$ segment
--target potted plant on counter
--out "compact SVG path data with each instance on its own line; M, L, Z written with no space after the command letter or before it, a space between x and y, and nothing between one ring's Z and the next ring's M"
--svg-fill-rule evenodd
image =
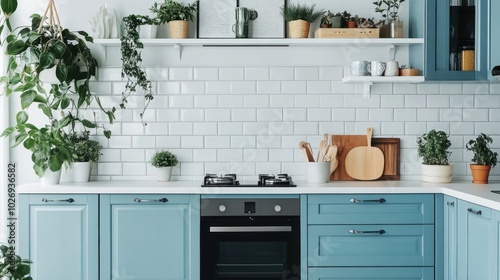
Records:
M473 180L471 181L476 184L487 184L488 182L489 174L492 167L496 166L497 162L498 153L491 150L490 145L493 141L493 139L487 135L482 132L475 140L471 139L466 145L466 149L473 152L472 164L470 164L470 168L472 173Z
M433 129L427 133L417 138L418 150L418 156L423 158L422 167L422 180L425 182L448 183L452 181L453 163L449 164L449 157L451 153L448 149L450 148L451 144L447 134L442 131L437 131Z
M17 280L34 280L29 276L30 272L30 268L31 260L23 259L12 251L12 249L5 245L0 245L0 279Z
M85 131L79 135L80 134L75 133L70 133L69 138L70 146L72 158L73 180L75 182L88 182L90 178L91 171L101 156L101 152L102 146L96 141L89 139L89 131Z
M177 165L178 161L175 155L172 153L168 151L157 151L153 156L151 160L151 164L157 168L157 175L158 181L170 181L172 172L173 166Z
M165 0L162 4L154 3L150 10L151 12L155 13L157 17L161 23L168 23L171 38L188 38L189 25L189 21L193 21L197 10L197 1L191 4L185 6L178 2L171 0Z
M308 38L309 36L310 23L315 21L321 17L324 13L324 10L314 11L315 5L310 5L297 3L286 6L281 6L281 13L284 19L288 24L289 38Z

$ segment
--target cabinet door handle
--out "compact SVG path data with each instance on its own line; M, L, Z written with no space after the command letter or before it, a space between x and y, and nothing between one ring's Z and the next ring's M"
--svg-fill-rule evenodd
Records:
M453 202L448 201L447 204L449 206L454 207L455 205L455 203Z
M42 197L42 202L47 202L45 203L54 202L64 202L73 203L75 200L73 198L69 198L64 200L54 200L43 198Z
M134 201L135 202L139 203L144 202L159 202L164 203L168 202L168 199L166 198L156 199L158 200L145 199L135 198Z
M383 198L381 198L377 200L360 200L353 198L352 197L349 201L352 203L384 203L387 201Z
M469 208L466 210L470 213L472 213L478 215L482 215L482 211L481 210L477 210L477 211L471 208Z
M349 229L349 233L352 234L384 234L385 232L385 230L371 231L360 231L351 229L350 231Z

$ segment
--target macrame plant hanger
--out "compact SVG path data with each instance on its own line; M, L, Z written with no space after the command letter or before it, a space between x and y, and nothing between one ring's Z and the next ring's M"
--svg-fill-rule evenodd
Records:
M43 26L43 22L44 22L47 15L48 13L48 17L49 25L53 30L57 31L58 34L61 40L63 40L62 31L61 25L57 10L55 5L55 1L53 0L49 0L49 2L42 18L40 25L38 29L38 33L41 33Z

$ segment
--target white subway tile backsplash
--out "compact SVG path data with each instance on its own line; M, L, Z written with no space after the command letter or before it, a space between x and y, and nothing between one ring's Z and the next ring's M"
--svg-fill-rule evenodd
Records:
M133 136L132 139L132 147L135 148L155 148L156 146L155 136Z
M169 123L169 135L192 135L193 133L193 125L192 123L180 122L176 122L172 123Z
M132 137L130 136L112 136L109 140L109 148L131 148L132 146Z
M205 136L205 148L229 148L231 147L230 142L230 136Z
M249 67L245 68L245 80L260 81L264 81L269 80L269 68L267 67Z
M244 161L247 162L268 162L269 160L269 156L268 149L244 149Z
M250 122L248 123L244 123L243 126L243 134L246 135L257 135L268 134L268 123L266 122Z
M146 68L146 74L151 81L157 81L168 80L169 78L169 70L164 68Z
M307 84L307 93L310 94L327 94L331 93L331 82L329 81L308 81Z
M440 84L432 83L420 83L422 84L417 84L417 93L420 94L424 94L428 95L433 94L439 94L440 92ZM444 94L443 92L442 94Z
M377 121L392 122L394 119L394 113L393 109L370 109L369 112L369 120L372 121Z
M350 84L344 83L340 81L333 81L331 85L332 93L337 94L353 94L354 92L355 87L354 84Z
M252 81L237 81L235 82L231 82L231 94L255 94L256 92L256 82Z
M143 175L147 175L146 172L146 164L144 163L123 163L123 174L128 176Z
M295 67L294 72L294 79L297 80L307 80L305 81L318 80L319 78L319 71L318 67Z
M489 93L489 84L487 83L464 83L463 86L463 94L485 95L488 95Z
M231 112L231 120L234 121L256 121L256 109L232 109Z
M307 90L307 82L305 81L286 81L281 83L281 90L283 94L306 94Z
M450 134L455 135L467 135L474 134L474 123L472 122L450 122Z
M156 139L156 148L165 149L180 148L181 146L181 137L179 136L157 136ZM149 158L150 158L150 156L146 157Z
M200 81L184 81L180 83L181 85L181 94L204 94L205 92L205 83Z
M427 103L427 97L423 95L407 95L409 96L405 96L405 107L408 108L425 108Z
M290 135L294 134L294 127L292 122L272 121L268 123L268 128L269 134L278 135Z
M492 121L500 121L500 109L490 109L489 112L489 120Z
M283 113L282 109L257 109L257 121L261 122L268 121L268 122L275 121L282 121L283 119Z
M202 148L204 147L204 137L202 136L182 136L181 147L181 148L185 149Z
M450 132L450 127L448 122L428 122L427 125L427 131L429 131L433 129L438 130L440 130L446 132L448 135Z
M376 83L371 86L371 94L382 95L389 95L393 94L393 86L392 84L380 83Z
M157 117L156 115L157 120L162 122L179 121L180 119L180 110L178 109L158 109L159 110L156 110Z
M158 82L157 85L158 90L158 94L169 94L167 95L174 94L180 94L181 91L180 88L181 83L179 82Z
M181 171L181 175L197 175L204 174L204 164L202 163L196 163L182 162L180 163Z
M122 135L143 135L145 127L144 126L142 123L122 123Z
M427 96L427 107L430 108L448 108L450 105L450 97L447 95L431 95Z
M122 164L120 163L111 163L99 162L98 165L98 174L101 175L122 175Z
M356 119L356 109L336 109L336 108L332 110L332 120L337 122L342 121L355 121Z
M248 95L244 96L244 107L249 108L268 108L269 106L269 96L265 95Z
M416 121L417 119L417 109L394 109L394 117L395 121Z
M370 127L373 128L373 135L378 136L376 135L381 135L381 123L379 122L356 122L354 125L350 124L350 128L353 128L354 126L354 131L347 133L350 134L365 134L367 133L366 129Z
M228 68L220 68L219 71L219 80L223 81L230 80L232 81L237 80L244 80L244 68L238 67L230 67Z
M243 131L243 124L240 122L220 122L218 125L218 135L242 135Z
M360 109L356 109L356 121L369 121L370 116L369 113L369 109L363 108L358 108Z
M168 96L160 95L156 95L155 97L154 95L154 100L150 102L148 108L153 109L157 109L168 108L169 104L168 102L169 100Z
M295 97L294 95L295 103L295 107L303 108L316 107L320 107L320 96L318 95L296 95Z
M339 95L321 95L320 98L320 107L337 108L341 108L343 105L343 97Z
M343 67L319 67L319 80L336 81L341 81L343 77Z
M405 123L403 122L384 122L382 123L381 124L381 130L380 134L383 135L403 135L405 132Z
M463 121L480 121L478 122L488 121L489 117L489 113L488 109L463 109Z
M397 83L399 84L394 84L394 94L416 94L417 92L417 85L415 84L406 84L400 83L402 84Z
M169 97L169 102L170 108L193 108L194 104L194 100L193 96L189 95L184 96L176 95L172 95L170 96Z
M214 67L215 68L211 68L207 67L208 68L194 68L194 80L200 80L205 81L218 80L219 78L219 69Z
M231 119L231 110L229 109L206 109L205 112L205 120L208 121L230 121Z
M327 108L309 108L311 109L307 109L307 121L331 121L332 117L332 110Z
M283 136L282 139L281 147L284 148L286 148L297 149L300 141L304 141L306 140L306 136L302 135L295 135L291 136Z
M478 95L474 97L474 103L476 108L492 108L492 109L496 108L500 108L500 95Z
M369 98L364 98L363 95L348 95L344 96L344 107L360 108L361 107L371 108L380 107L380 102L381 96L375 96L373 95Z
M218 107L219 97L216 95L195 95L194 98L194 107L197 108L216 108ZM226 97L221 98L222 99Z
M210 162L216 162L217 160L217 150L215 149L193 149L193 161L196 162L203 162L201 163Z
M427 132L427 126L426 122L406 122L405 125L405 135L421 135Z
M239 108L243 107L244 103L244 96L240 95L226 95L228 96L223 96L219 98L219 106L217 107L224 108Z
M89 82L89 89L91 93L98 95L108 95L112 94L112 83L110 82Z
M242 162L243 160L243 150L241 149L218 149L217 152L217 160L220 162Z
M202 123L194 123L193 126L193 134L196 135L217 135L217 130L218 130L216 122L204 122Z
M438 85L440 86L440 88L439 92L442 94L454 95L463 94L463 87L461 83L442 83Z
M277 107L281 108L294 107L294 99L293 95L270 95L270 107Z
M317 135L319 132L319 124L316 122L295 122L294 125L294 130L295 134L312 135Z
M172 80L193 80L193 68L169 68L169 79Z
M307 109L303 108L299 109L289 108L284 108L283 111L283 121L306 121L306 117Z
M241 149L246 148L255 148L256 146L256 136L232 136L231 139L231 148L237 148Z
M344 123L342 122L319 122L319 133L340 134L345 134L344 131Z
M381 107L384 108L404 108L405 106L405 96L403 95L385 95L381 96Z
M281 91L281 82L277 81L258 81L257 84L257 94L279 94Z
M206 95L207 94L230 94L231 92L231 84L230 82L220 81L210 81L205 83L206 90L205 88Z
M440 120L442 121L449 122L458 121L462 121L463 117L463 113L462 109L440 109Z
M282 80L280 81L287 80L293 80L294 78L294 68L292 67L271 67L270 70L270 80Z
M294 154L295 150L293 149L286 149L280 148L278 149L269 149L269 161L272 162L282 162L293 161L294 159Z
M102 154L99 159L99 163L106 162L118 162L122 160L121 157L121 150L119 149L110 149L104 148L100 150Z
M474 96L472 95L451 95L450 98L450 107L453 108L470 108L474 107Z
M439 109L418 109L417 113L418 115L417 120L421 122L424 121L439 121Z
M256 174L265 174L269 173L274 174L278 174L283 173L282 169L281 168L281 163L275 162L257 162L256 165Z
M97 80L100 81L122 81L121 74L122 68L120 67L105 67L107 68L102 67L98 68L97 75Z
M476 122L475 125L475 133L476 135L482 133L484 133L488 135L498 135L499 133L500 122Z
M490 87L489 94L494 94L492 95L499 94L500 94L500 84L496 83L492 83L488 86Z
M282 142L281 136L269 134L267 135L258 135L256 136L256 140L257 148L277 148L281 147L281 140Z

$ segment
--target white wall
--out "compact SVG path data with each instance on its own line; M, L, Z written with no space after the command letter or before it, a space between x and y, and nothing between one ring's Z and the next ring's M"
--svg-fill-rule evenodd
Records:
M444 130L451 135L455 179L470 179L467 164L472 156L463 149L466 142L481 131L494 137L494 148L500 149L500 85L485 83L380 84L373 86L371 99L362 98L363 85L342 84L343 67L354 59L387 60L387 50L383 48L350 47L228 48L184 48L181 61L176 51L169 47L152 47L144 51L144 66L153 81L156 95L146 114L147 127L142 126L139 114L144 102L140 96L132 97L127 110L118 109L116 123L110 127L114 135L109 141L100 136L95 137L104 145L104 155L94 175L100 180L153 179L154 170L148 162L152 154L159 149L169 149L179 156L180 163L174 172L175 178L181 180L200 180L205 173L222 173L235 172L252 181L260 173L288 172L297 179L304 179L304 161L297 148L299 140L308 140L316 150L323 133L338 134L363 134L368 126L373 127L377 136L402 138L401 171L403 179L419 179L420 167L416 152L416 137L433 128ZM120 52L118 47L105 49L94 47L101 66L97 81L92 83L92 89L107 106L118 106L124 84L120 76ZM58 4L63 23L69 23L73 29L89 29L87 21L97 9L88 3L99 5L99 1L65 1ZM319 1L323 7L336 11L340 10L359 11L363 9L372 10L371 1ZM35 180L28 153L20 148L12 156L22 167L19 171L22 183ZM151 6L143 1L115 1L108 1L109 7L118 7L121 14ZM397 59L402 63L407 63L407 47L397 50ZM494 178L500 178L500 167L493 170ZM369 2L369 8L358 4Z

